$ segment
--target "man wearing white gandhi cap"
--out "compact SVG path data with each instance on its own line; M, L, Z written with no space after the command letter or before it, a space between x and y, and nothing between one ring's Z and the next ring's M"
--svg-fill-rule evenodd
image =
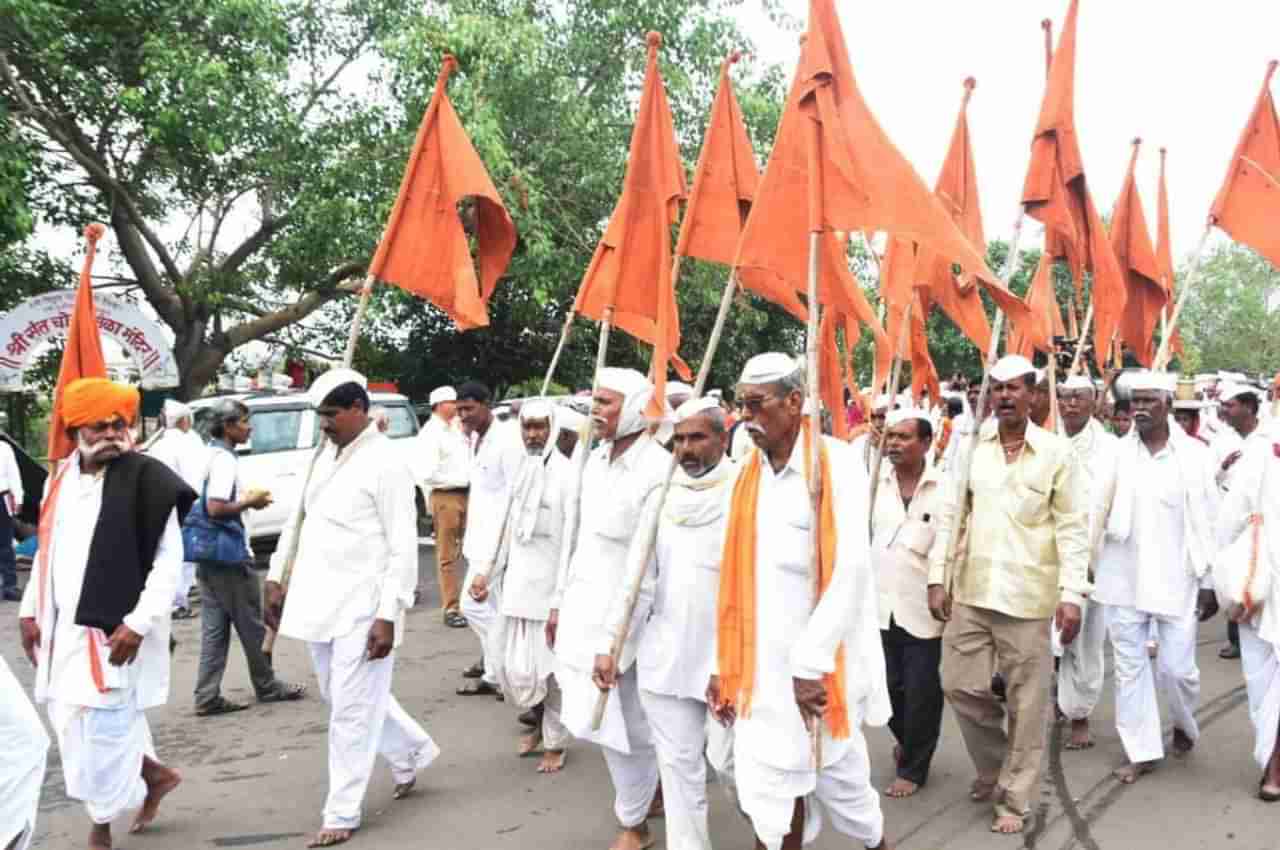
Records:
M1075 374L1058 384L1060 416L1065 434L1071 442L1088 508L1089 540L1094 540L1096 527L1104 520L1105 504L1104 482L1110 479L1116 462L1119 440L1108 432L1094 416L1097 408L1098 393L1091 379L1085 374ZM1060 656L1058 675L1058 708L1071 724L1070 736L1065 746L1069 750L1087 749L1093 745L1089 719L1100 697L1104 679L1105 609L1093 599L1086 601L1080 633L1075 641L1066 646L1059 646ZM1090 575L1097 552L1091 552Z
M390 694L396 646L403 640L405 611L412 606L417 579L417 539L411 476L398 449L370 420L366 378L351 369L333 369L319 377L308 392L327 442L316 461L311 478L284 527L271 566L266 587L266 619L281 635L306 641L322 696L330 705L328 744L329 790L323 813L323 825L308 846L327 846L347 842L361 825L363 803L376 757L380 754L391 766L397 800L412 789L418 771L432 762L440 750L422 728ZM286 579L283 568L296 536L298 540L292 574Z
M163 406L164 431L148 450L148 454L164 463L195 491L200 492L208 464L208 449L204 441L192 427L193 421L192 411L189 406L174 399L166 399ZM189 594L195 579L195 563L186 562L174 598L174 618L184 619L192 616L189 604Z
M733 764L740 806L752 822L757 840L770 850L816 839L824 811L838 831L874 848L888 847L878 795L872 786L863 724L884 725L890 714L878 620L876 581L870 561L867 528L869 482L864 468L846 443L812 434L806 417L804 367L785 353L767 353L750 359L736 388L745 426L756 447L742 463L732 487L718 601L716 674L708 688L708 703L719 722L734 725ZM814 516L809 490L809 439L819 438L820 482L818 517ZM820 727L822 762L815 767L809 726ZM812 536L816 520L819 546L815 554ZM819 567L816 583L810 568L815 556Z
M592 402L592 429L601 443L587 458L578 508L577 539L565 541L556 593L548 623L548 638L557 654L557 677L563 692L563 722L576 737L600 744L615 790L615 814L622 830L612 845L615 850L637 850L652 843L647 821L659 781L659 768L649 725L640 702L635 659L644 621L634 616L616 668L596 672L598 658L611 652L612 640L607 618L611 603L623 585L629 563L643 557L642 544L635 530L647 527L656 511L670 456L649 434L645 411L652 398L653 386L639 371L606 367L598 373L598 387ZM612 689L600 730L592 731L593 708L601 690Z
M1114 497L1106 520L1104 546L1098 558L1095 600L1106 606L1107 623L1115 656L1116 723L1128 762L1115 772L1122 783L1130 784L1149 771L1165 756L1157 693L1157 680L1163 686L1173 727L1173 751L1180 757L1190 752L1200 735L1196 714L1201 682L1196 661L1197 620L1207 620L1218 608L1209 574L1218 493L1212 478L1207 448L1171 422L1170 412L1177 375L1141 371L1130 378L1135 430L1121 441L1115 466ZM1152 624L1158 632L1159 652L1153 661L1145 648Z

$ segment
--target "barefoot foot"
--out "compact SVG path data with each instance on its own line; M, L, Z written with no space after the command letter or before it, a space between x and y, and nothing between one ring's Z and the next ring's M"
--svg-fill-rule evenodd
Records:
M412 792L416 785L416 776L406 782L394 784L393 793L393 800L399 800L404 799Z
M893 783L885 789L885 794L892 798L903 798L911 796L918 792L920 785L911 781L900 777L895 779Z
M541 731L535 731L521 736L518 748L518 756L522 758L532 755L539 749L542 743L542 736Z
M88 850L111 850L112 846L112 838L109 824L93 825L90 831L87 844Z
M353 830L341 829L322 829L305 845L309 848L320 847L329 847L345 843L351 839L353 835Z
M646 850L654 845L655 839L647 824L643 823L637 827L621 830L609 850Z
M1116 769L1113 774L1117 780L1126 785L1132 785L1142 776L1151 773L1159 762L1152 761L1147 762L1130 763Z
M141 808L135 817L129 831L135 834L143 831L157 818L160 801L182 783L182 777L179 772L148 759L144 760L143 777L147 787L147 793Z
M975 802L986 802L991 800L994 794L997 782L996 780L988 780L978 776L971 784L970 795L970 799Z
M541 774L551 774L560 772L566 763L567 753L563 750L556 751L550 750L545 751L536 771Z
M1065 749L1074 751L1088 749L1094 747L1094 742L1091 732L1088 718L1071 720L1069 739L1065 745Z
M990 832L1001 834L1017 834L1023 832L1025 824L1025 818L1021 816L1012 814L1000 814L995 817L990 828Z

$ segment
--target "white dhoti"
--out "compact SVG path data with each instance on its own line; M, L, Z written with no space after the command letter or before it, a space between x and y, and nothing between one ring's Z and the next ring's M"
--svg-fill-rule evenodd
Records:
M654 693L641 689L640 700L650 727L656 751L665 807L666 847L670 850L712 850L707 818L708 814L706 765L707 723L708 714L705 702Z
M791 830L796 798L805 798L805 819L803 843L808 844L817 839L822 827L822 809L826 812L837 830L871 848L880 845L883 839L884 820L877 791L870 784L870 765L865 739L860 724L854 724L848 741L834 742L828 737L824 737L824 751L833 746L846 749L844 753L818 771L779 769L758 761L740 745L734 747L734 770L738 797L741 807L751 820L757 837L768 850L780 850L784 839Z
M489 594L483 602L477 602L469 592L476 573L474 569L469 569L463 585L460 600L461 612L466 619L469 627L479 640L484 659L484 673L481 680L496 687L497 682L492 663L489 658L491 637L499 617L501 593L498 585L489 586Z
M146 715L132 704L109 708L93 708L49 700L48 713L57 739L68 796L83 802L94 824L109 824L128 810L140 808L146 798L147 788L142 776L143 758L155 753Z
M558 675L563 692L563 721L574 737L600 744L615 790L615 814L622 828L635 828L645 821L659 782L659 769L650 727L640 702L635 665L617 677L616 686L608 698L604 719L598 732L591 729L592 714L600 692L591 680L591 674L562 664Z
M1265 770L1276 747L1278 733L1280 729L1280 648L1260 638L1256 629L1251 624L1241 624L1240 629L1240 645L1242 666L1246 681L1250 717L1255 730L1254 758L1260 768Z
M3 754L0 770L0 848L6 848L21 836L14 850L26 850L33 836L41 790L45 772L49 739L35 709L21 685L4 660L0 657L0 750Z
M1195 655L1198 622L1193 612L1176 619L1152 615L1130 607L1106 606L1106 618L1115 656L1116 723L1127 756L1132 763L1152 761L1165 757L1157 691L1157 681L1164 692L1172 723L1194 742L1199 739L1199 728L1194 713L1200 696L1200 677ZM1159 651L1155 659L1150 658L1145 647L1153 625L1158 636Z
M438 756L440 750L420 724L407 714L391 694L394 653L373 662L365 656L370 621L362 621L349 633L330 642L308 643L322 698L330 704L328 746L329 790L323 813L323 828L356 830L361 824L362 806L377 754L389 763L396 784L408 782Z
M571 735L560 719L562 696L554 674L556 663L555 655L547 645L545 634L546 621L499 615L486 650L486 670L492 673L507 702L520 711L542 704L543 708L541 732L544 750L563 751Z
M1103 604L1088 601L1083 610L1083 619L1079 633L1071 644L1062 647L1058 676L1058 706L1069 720L1081 720L1090 717L1101 695L1105 674L1104 648L1106 633L1106 616Z

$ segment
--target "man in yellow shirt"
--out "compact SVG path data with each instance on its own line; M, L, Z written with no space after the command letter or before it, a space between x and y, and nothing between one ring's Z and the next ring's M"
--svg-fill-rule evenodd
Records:
M1056 621L1064 646L1074 640L1081 622L1081 607L1089 593L1086 507L1069 440L1040 428L1028 419L1036 382L1035 369L1025 357L1006 356L991 369L994 420L984 423L972 455L958 460L971 465L967 489L943 514L931 558L928 593L931 614L946 623L943 635L942 681L944 693L953 707L977 772L971 795L975 801L993 801L995 813L991 831L1009 834L1023 831L1042 762L1050 681L1053 669L1049 622ZM991 690L991 676L998 668L1006 677L1010 732L1004 730L1004 709ZM963 540L954 564L946 564L947 540L955 527Z

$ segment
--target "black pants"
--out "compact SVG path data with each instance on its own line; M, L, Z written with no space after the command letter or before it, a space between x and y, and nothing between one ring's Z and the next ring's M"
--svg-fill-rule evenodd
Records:
M926 639L917 638L900 627L891 619L889 630L881 630L886 665L888 689L893 712L889 725L903 752L895 773L898 777L922 786L926 783L931 762L939 740L944 702L940 673L942 638Z
M1239 628L1238 624L1232 621L1228 621L1228 639L1231 645L1232 645L1238 649L1240 645Z
M17 567L14 546L15 529L14 522L8 511L7 496L0 493L0 588L5 590L17 588Z

